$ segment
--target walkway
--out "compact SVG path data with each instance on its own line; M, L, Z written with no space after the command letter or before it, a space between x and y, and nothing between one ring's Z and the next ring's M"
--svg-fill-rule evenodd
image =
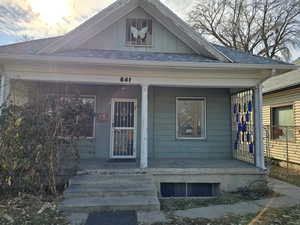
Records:
M279 197L253 201L245 202L229 205L218 205L206 207L183 210L174 211L173 216L192 218L190 219L201 218L213 219L223 217L229 214L234 214L245 215L251 213L257 213L261 211L265 208L279 208L290 207L295 205L300 204L300 188L296 186L277 180L269 178L270 185L274 191L283 195L284 196ZM152 212L146 213L141 211L138 215L138 220L140 224L151 224L157 222L165 222L168 220L166 215L161 212Z

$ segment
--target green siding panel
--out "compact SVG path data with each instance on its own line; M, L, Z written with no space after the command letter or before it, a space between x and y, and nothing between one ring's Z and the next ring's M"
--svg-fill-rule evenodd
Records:
M149 93L151 93L150 99L150 114L149 135L150 139L149 148L152 158L158 159L165 158L187 158L210 159L228 159L232 158L231 143L230 100L229 89L213 89L191 88L169 88L151 87ZM206 97L207 101L207 140L176 140L176 97Z

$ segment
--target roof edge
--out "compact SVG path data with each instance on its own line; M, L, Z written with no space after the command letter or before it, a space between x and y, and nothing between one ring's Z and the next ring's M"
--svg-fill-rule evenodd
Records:
M298 88L300 87L300 82L297 84L295 84L287 86L281 88L273 89L265 91L263 91L263 95L266 95L276 93L283 91L289 90L293 89Z
M80 57L60 56L38 55L22 55L4 54L0 54L0 61L7 61L16 60L26 62L34 61L39 62L68 63L94 64L103 65L110 65L131 66L135 66L142 67L140 66L157 67L168 67L179 68L198 69L209 68L240 69L248 69L271 70L276 69L278 74L290 71L294 70L298 67L294 65L268 64L251 64L229 63L224 63L216 62L218 63L210 62L170 62L150 61L128 60L101 59L93 57ZM278 70L283 70L279 72Z
M138 7L140 7L156 19L169 30L169 31L199 54L225 62L234 62L231 58L224 54L211 44L170 9L158 0L118 0L101 11L58 40L41 49L36 53L41 54L47 54L54 53L59 50L65 48L70 48L72 49L77 47L84 42L106 29L119 19L126 15L131 11ZM96 25L98 29L94 29ZM84 33L84 39L82 37Z

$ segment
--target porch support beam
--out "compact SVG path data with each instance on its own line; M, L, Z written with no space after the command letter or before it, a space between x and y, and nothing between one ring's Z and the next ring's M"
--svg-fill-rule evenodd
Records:
M265 168L264 157L264 153L263 134L263 130L262 107L262 86L260 83L254 90L255 110L255 157L256 167L263 169L267 169Z
M1 83L0 92L1 90L0 97L1 97L0 100L0 105L4 104L8 97L10 92L10 80L7 76L3 75L1 77Z
M150 87L146 84L142 84L144 85L141 85L142 89L142 96L141 119L141 144L140 163L140 167L143 168L147 168L148 166L148 87Z

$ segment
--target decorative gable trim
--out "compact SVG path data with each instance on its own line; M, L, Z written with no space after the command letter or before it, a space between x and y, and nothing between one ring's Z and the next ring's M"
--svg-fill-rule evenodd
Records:
M135 8L140 7L164 26L178 38L197 53L206 57L213 58L225 62L234 62L231 59L219 51L202 37L199 33L194 31L191 27L182 20L168 8L159 1L157 0L119 0L114 3L72 31L68 33L63 37L57 41L40 50L38 53L49 54L62 50L69 49L75 49L88 40L106 29L111 25L134 10Z
M60 50L69 49L74 49L82 44L99 33L100 33L106 29L111 25L116 22L123 17L128 14L138 6L138 0L119 0L117 1L101 11L90 19L83 23L73 30L65 35L60 39L54 42L48 46L40 50L38 53L45 54L51 54L56 52Z
M213 58L217 59L223 62L234 62L231 59L219 51L203 38L199 33L195 31L186 23L174 13L167 7L158 0L140 0L140 7L142 8L159 22L163 25L172 33L197 53L202 55L206 57Z

